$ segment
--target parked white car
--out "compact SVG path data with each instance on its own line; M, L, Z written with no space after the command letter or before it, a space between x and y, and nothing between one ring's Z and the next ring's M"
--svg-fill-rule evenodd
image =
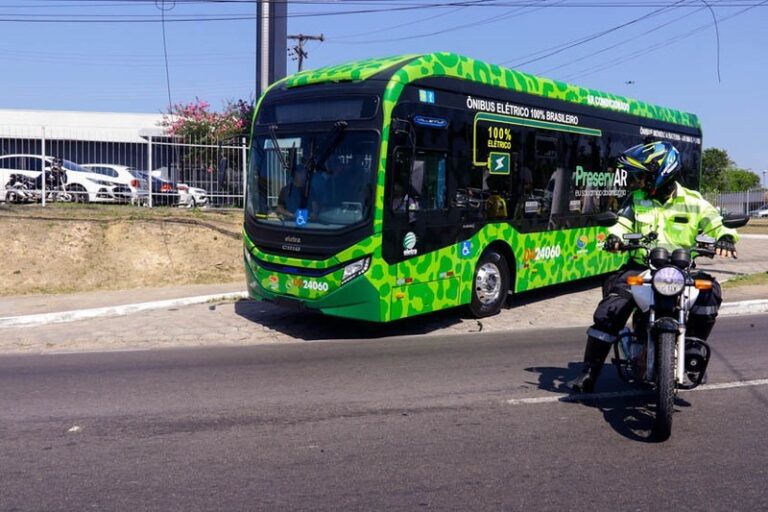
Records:
M73 194L73 200L80 202L115 202L124 203L131 200L131 191L129 187L103 175L91 171L71 161L62 159L61 164L66 171L66 191ZM34 179L38 178L44 169L49 171L54 161L55 157L25 154L0 155L0 187L4 187L12 174L20 174Z
M146 179L137 178L133 172L135 168L128 166L115 164L97 163L80 164L81 166L95 173L100 174L129 187L131 191L131 203L141 205L147 201L148 193L148 188Z
M177 185L179 196L179 206L191 208L207 206L208 200L207 191L201 188L193 187L180 183Z
M765 205L760 208L757 209L750 212L750 216L754 217L763 218L768 217L768 205Z

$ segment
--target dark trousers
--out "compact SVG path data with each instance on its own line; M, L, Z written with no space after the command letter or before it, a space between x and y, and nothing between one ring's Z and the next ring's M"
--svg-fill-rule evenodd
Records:
M629 286L626 282L627 277L640 274L644 269L638 265L629 264L608 277L603 286L603 298L597 307L593 317L594 323L586 333L591 337L610 344L616 341L619 331L625 326L635 307ZM711 276L701 272L695 277L712 280L714 286L709 290L701 290L694 304L689 313L686 336L699 338L703 340L707 339L714 325L722 299L720 284Z

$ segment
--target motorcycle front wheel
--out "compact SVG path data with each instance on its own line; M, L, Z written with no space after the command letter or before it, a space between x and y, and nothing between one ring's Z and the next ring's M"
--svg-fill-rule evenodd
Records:
M655 438L659 441L665 441L671 436L672 426L672 416L674 411L675 389L675 368L674 361L675 333L660 333L658 341L656 382L657 402L657 407L653 433Z

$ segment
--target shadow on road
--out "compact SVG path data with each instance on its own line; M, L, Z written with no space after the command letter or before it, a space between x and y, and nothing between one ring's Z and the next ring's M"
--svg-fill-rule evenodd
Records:
M241 300L235 304L235 312L243 318L261 326L266 329L274 330L295 338L305 340L314 340L372 338L427 334L440 329L465 324L462 332L470 333L483 331L483 320L472 318L465 307L459 307L383 324L326 316L315 310L307 309L298 311L281 307L271 303L248 300ZM603 278L597 277L517 294L507 302L511 308L534 304L560 296L592 289L601 285Z
M605 280L605 276L597 276L595 277L587 278L548 287L520 293L513 296L508 302L510 307L528 305L573 293L577 293L601 287Z
M301 340L358 339L370 339L400 336L425 334L461 323L469 318L466 312L459 308L439 312L383 324L327 316L314 310L291 311L269 303L246 300L241 300L235 304L235 312L240 316L267 329L271 329ZM476 331L480 331L481 327L477 324Z
M656 442L652 434L652 429L655 416L654 394L650 393L638 396L613 397L579 400L574 397L570 402L596 409L602 413L606 422L619 434L632 441L652 443ZM543 390L559 394L571 395L571 391L566 386L566 382L575 377L581 370L582 362L570 362L567 368L549 367L531 367L524 370L539 375L537 382L530 382ZM606 365L597 386L596 393L609 392L618 392L636 390L619 379L612 365ZM679 397L675 400L677 408L690 406L689 402Z

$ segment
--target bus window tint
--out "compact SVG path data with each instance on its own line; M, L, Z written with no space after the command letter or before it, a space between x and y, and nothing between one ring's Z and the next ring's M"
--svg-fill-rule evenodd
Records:
M421 151L416 153L411 172L410 187L418 203L419 209L426 210L446 209L446 155L442 153Z
M526 131L523 167L518 174L521 181L519 186L522 196L517 206L515 217L520 223L522 229L529 230L554 229L558 223L558 217L567 212L569 193L569 178L562 158L558 134L543 132Z
M393 183L390 202L392 211L399 212L418 210L439 210L447 208L446 191L446 182L447 172L446 168L447 154L439 152L417 151L411 163L411 159L406 151L398 151L395 155L394 169L395 173Z

